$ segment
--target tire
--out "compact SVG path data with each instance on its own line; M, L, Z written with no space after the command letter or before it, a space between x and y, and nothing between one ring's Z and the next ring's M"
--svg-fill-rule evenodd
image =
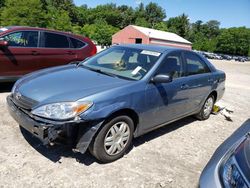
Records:
M198 114L195 115L196 118L200 120L205 120L209 118L211 113L212 113L213 108L215 100L214 96L212 95L210 95L206 100L204 103L204 104L201 110Z
M134 123L133 121L130 117L123 115L114 118L105 123L92 142L89 148L91 154L95 157L100 161L106 163L114 161L122 157L128 150L131 144L133 136L134 128Z

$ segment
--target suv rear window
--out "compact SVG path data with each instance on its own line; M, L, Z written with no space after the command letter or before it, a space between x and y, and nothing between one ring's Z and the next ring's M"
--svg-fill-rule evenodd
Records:
M73 46L71 47L76 48L81 48L85 46L86 44L83 42L79 40L72 38L70 38L71 41Z
M51 33L45 32L44 35L44 47L49 48L69 48L69 42L66 36L53 33Z

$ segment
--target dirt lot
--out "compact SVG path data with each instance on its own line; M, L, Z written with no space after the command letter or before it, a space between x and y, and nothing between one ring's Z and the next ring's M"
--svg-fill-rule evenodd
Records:
M5 99L9 91L10 85L0 85L0 115L0 187L110 187L151 187L197 187L200 174L202 170L217 147L226 138L245 121L250 117L250 99L249 95L250 91L250 63L241 63L222 61L213 61L216 67L223 70L227 73L226 92L221 102L230 108L235 110L233 117L233 122L226 121L224 117L220 115L212 115L210 119L206 121L198 121L191 117L186 118L177 122L164 127L134 140L134 145L132 150L123 158L110 164L100 164L92 157L88 153L84 155L73 153L69 148L65 148L58 146L48 149L42 146L33 138L26 134L21 132L17 123L9 116L7 112Z

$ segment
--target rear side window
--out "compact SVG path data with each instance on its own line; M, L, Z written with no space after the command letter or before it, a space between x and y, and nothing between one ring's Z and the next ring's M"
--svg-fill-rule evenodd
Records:
M185 52L185 57L187 65L187 75L191 75L207 73L211 71L209 70L208 66L205 64L206 63L202 61L200 57L199 57L195 54L187 52Z
M174 52L166 56L162 62L160 67L158 71L158 74L165 74L169 75L173 78L177 78L183 76L184 69L181 56L181 53L177 52Z
M44 35L44 47L49 48L69 48L69 44L68 40L66 36L53 33L51 33L45 32Z
M37 47L38 45L38 32L36 31L20 31L18 32L17 32L6 35L0 39L1 40L3 40L8 41L8 45L12 47Z
M83 42L79 40L72 38L70 38L72 45L72 47L78 49L84 47L86 44Z

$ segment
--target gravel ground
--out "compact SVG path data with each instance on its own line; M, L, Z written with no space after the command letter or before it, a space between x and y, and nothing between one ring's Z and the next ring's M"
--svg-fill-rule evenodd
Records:
M9 93L11 85L0 85L0 129L0 187L110 187L138 187L142 188L147 187L153 188L164 187L197 187L200 174L206 164L217 147L235 130L245 121L250 117L250 99L249 95L250 89L250 62L246 63L241 63L217 60L213 62L216 67L225 71L227 75L226 92L221 102L229 108L234 110L233 118L233 122L226 121L222 115L212 115L208 121L198 121L191 117L186 118L154 131L134 140L132 149L124 158L109 164L100 164L88 153L82 155L77 153L73 153L70 149L60 146L55 146L51 148L46 148L40 145L38 141L24 132L21 132L19 126L7 113L5 98Z

